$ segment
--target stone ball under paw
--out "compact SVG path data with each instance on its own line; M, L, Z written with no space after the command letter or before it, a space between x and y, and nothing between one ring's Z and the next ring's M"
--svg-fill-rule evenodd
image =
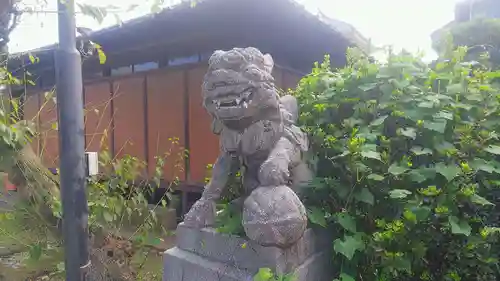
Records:
M284 248L291 246L301 238L307 226L307 219L306 210L299 198L288 186L283 185L274 187L260 187L254 190L244 202L243 215L243 225L246 235L252 240L264 246L274 246Z

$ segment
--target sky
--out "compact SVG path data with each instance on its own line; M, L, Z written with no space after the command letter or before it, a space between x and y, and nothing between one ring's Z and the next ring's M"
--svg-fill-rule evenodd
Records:
M430 34L452 20L454 16L454 5L461 0L296 0L313 13L320 11L327 16L344 21L352 25L367 38L371 39L373 44L377 46L384 46L391 45L396 49L405 49L412 52L423 51L426 59L433 59L435 55L431 47ZM57 0L22 0L26 7L38 11L24 15L20 23L11 36L10 52L18 52L27 51L57 42L57 17L55 4ZM116 24L119 20L124 21L150 13L153 0L75 0L79 3L101 6L111 5L116 7L116 13L107 16L101 26L92 18L77 14L77 26L87 27L95 30ZM177 0L164 0L167 5ZM136 7L129 12L131 6ZM44 1L49 4L40 4Z

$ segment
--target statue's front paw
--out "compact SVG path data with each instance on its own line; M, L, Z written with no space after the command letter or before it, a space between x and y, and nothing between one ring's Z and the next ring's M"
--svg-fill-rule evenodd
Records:
M258 177L259 181L262 186L272 186L287 185L290 177L290 173L289 169L288 162L283 159L277 158L270 158L263 163L260 168Z
M196 201L184 218L184 224L189 227L197 228L201 228L213 226L215 224L216 212L216 203L212 200L201 199Z

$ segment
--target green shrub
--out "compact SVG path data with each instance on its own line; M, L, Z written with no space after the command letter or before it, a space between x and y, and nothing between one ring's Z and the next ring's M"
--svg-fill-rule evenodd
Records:
M437 32L433 36L433 47L439 54L448 54L453 51L453 47L462 46L469 46L469 54L471 59L478 59L482 53L487 53L489 57L489 61L494 65L498 67L500 64L500 19L479 18L469 21L452 23L448 26Z
M500 187L499 137L500 127L500 91L491 82L500 72L492 72L477 63L462 62L467 50L459 47L448 61L438 63L433 70L410 54L390 55L386 64L372 63L357 50L349 50L347 67L336 70L331 69L328 56L322 64L316 64L311 74L302 79L295 93L301 104L300 125L309 133L312 147L311 164L315 166L317 178L311 185L304 198L312 223L332 226L337 233L332 246L335 253L334 260L338 267L338 281L359 280L498 280L499 264L499 224L492 219L498 218L498 212L493 216L496 190Z

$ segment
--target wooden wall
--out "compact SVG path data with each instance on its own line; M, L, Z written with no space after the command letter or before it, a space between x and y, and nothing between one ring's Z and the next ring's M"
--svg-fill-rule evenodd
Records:
M177 177L189 184L202 184L206 175L206 166L214 162L219 152L218 138L211 133L210 126L211 120L201 103L201 83L206 70L206 64L197 64L170 69L160 69L118 77L110 77L86 82L84 86L85 126L86 151L101 151L107 147L114 157L126 155L134 156L147 162L148 168L146 172L149 176L153 175L156 161L155 156L166 158L164 173L165 180L171 180ZM34 120L41 133L40 139L34 140L34 148L42 157L45 164L50 167L58 167L57 113L55 105L52 100L46 98L46 92L29 94L24 106L25 119ZM277 85L284 89L294 87L300 78L296 73L276 67L274 73ZM184 147L189 151L189 160L183 160L180 156Z

